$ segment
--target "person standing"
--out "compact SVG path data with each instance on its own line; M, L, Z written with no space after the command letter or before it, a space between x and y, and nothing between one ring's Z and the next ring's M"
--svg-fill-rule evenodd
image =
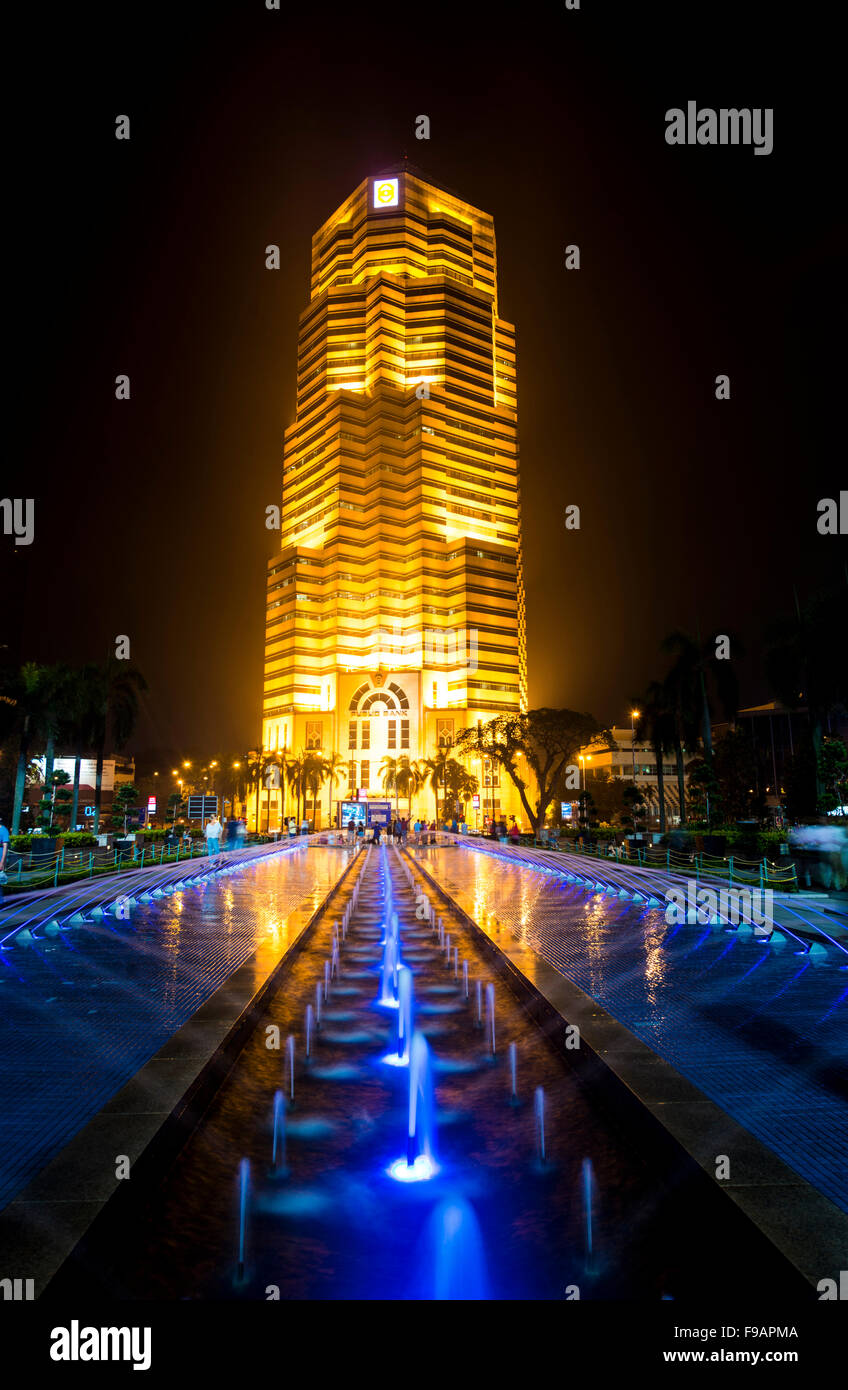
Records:
M373 827L372 842L376 845L380 845L381 841L381 828L379 822L375 822Z
M3 894L3 886L7 881L7 871L6 867L10 844L10 836L9 831L3 822L2 817L0 817L0 900L2 900Z
M242 816L236 821L235 834L236 849L242 849L246 846L247 832L247 827L244 818Z
M216 854L219 849L221 830L221 823L216 814L207 824L205 830L205 834L207 846L207 854Z

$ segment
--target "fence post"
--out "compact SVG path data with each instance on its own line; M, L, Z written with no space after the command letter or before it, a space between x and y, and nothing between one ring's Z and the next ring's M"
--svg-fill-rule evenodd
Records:
M58 879L60 863L60 859L58 855L57 855L54 874L54 888L58 883Z
M89 857L89 877L93 876L93 863L94 855L93 850L90 850Z
M761 891L764 887L764 881L766 860L764 855L759 867L759 885Z
M734 858L732 854L729 858L729 880L732 885L733 882Z

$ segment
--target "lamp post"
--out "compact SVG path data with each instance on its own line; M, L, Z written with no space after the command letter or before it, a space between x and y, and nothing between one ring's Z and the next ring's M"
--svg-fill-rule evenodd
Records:
M632 766L632 774L634 785L636 781L635 762L635 720L640 717L640 711L636 710L631 710L631 744Z

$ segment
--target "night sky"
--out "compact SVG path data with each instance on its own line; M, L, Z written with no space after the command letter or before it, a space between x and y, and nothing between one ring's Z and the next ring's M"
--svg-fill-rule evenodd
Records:
M5 657L50 661L103 659L121 632L151 687L134 745L220 751L257 745L260 723L265 561L277 538L264 527L266 506L279 500L283 431L293 418L298 313L307 305L310 235L354 187L403 155L495 217L501 314L516 324L531 704L567 705L624 724L631 697L665 669L657 645L672 627L736 633L748 649L739 666L743 704L771 698L760 669L764 624L841 572L846 538L817 535L817 501L844 488L844 354L835 352L844 128L834 38L802 8L740 3L612 6L591 0L572 13L562 3L297 6L132 3L94 13L77 6L35 6L12 62L27 78L5 177L15 244L6 272L21 301L10 326L9 429L18 420L22 442L8 455L4 494L36 498L35 544L17 549L2 537ZM666 145L665 110L693 99L702 107L774 107L774 151ZM114 377L130 374L132 401L115 402ZM580 272L563 269L565 244L580 244ZM283 270L265 270L264 247L281 245ZM581 506L582 531L565 531L565 506ZM132 118L131 141L114 140L116 115ZM717 374L730 374L731 401L715 400ZM430 116L430 142L415 140L415 117Z

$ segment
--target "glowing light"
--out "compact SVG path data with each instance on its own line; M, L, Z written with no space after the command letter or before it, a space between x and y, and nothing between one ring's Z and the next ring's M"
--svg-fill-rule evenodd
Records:
M398 178L374 180L373 191L373 207L378 208L397 207L399 198L398 187Z
M387 1170L388 1175L398 1181L408 1183L428 1180L435 1176L439 1171L438 1167L430 1156L426 1154L419 1154L412 1165L409 1165L406 1159L402 1158L394 1161Z

